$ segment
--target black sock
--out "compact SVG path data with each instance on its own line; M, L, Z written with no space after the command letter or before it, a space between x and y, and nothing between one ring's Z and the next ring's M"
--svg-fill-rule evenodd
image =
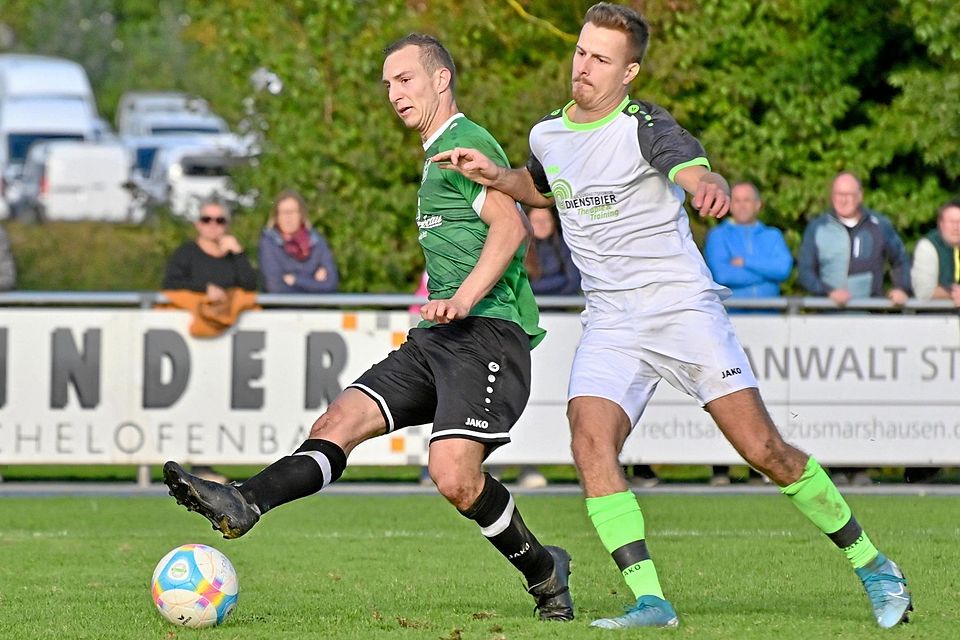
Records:
M522 573L531 587L548 579L553 569L553 559L525 524L508 490L497 480L485 473L485 484L480 494L473 505L461 514L475 521L481 526L483 535Z
M242 484L239 489L248 503L256 505L262 514L275 507L317 492L341 476L346 466L346 455L338 445L329 441L318 439L308 439L291 455L281 458Z

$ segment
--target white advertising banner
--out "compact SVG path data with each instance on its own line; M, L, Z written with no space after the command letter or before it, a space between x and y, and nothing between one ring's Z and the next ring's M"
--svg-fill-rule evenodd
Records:
M404 340L411 318L406 312L268 311L246 313L230 332L214 340L188 337L189 315L178 311L118 309L6 309L0 310L0 464L73 463L157 464L169 459L192 463L266 464L298 447L316 418L339 391ZM743 314L732 318L751 360L766 404L787 440L814 454L825 464L960 465L960 322L956 316L842 314L793 316ZM567 377L580 333L578 313L544 313L547 338L533 353L533 381L529 406L512 432L513 442L494 453L491 463L567 463L571 461L565 410ZM663 382L624 448L624 463L728 464L741 461L699 404ZM429 426L406 429L360 445L351 457L351 464L424 464Z

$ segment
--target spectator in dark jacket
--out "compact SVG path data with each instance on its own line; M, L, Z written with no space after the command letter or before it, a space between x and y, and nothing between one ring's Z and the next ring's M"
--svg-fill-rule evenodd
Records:
M258 248L260 269L264 277L265 291L272 293L329 293L338 290L339 277L332 253L326 241L309 223L305 201L297 191L285 190L276 197L267 225L261 235Z
M229 231L230 216L226 205L216 200L207 200L200 204L198 219L195 223L198 239L188 241L176 249L168 260L162 287L166 290L188 290L205 293L212 302L222 301L226 296L226 289L237 288L252 291L257 290L257 275L238 241Z
M779 297L781 283L789 277L793 264L793 258L779 229L766 226L757 219L762 205L759 191L753 183L743 182L734 185L731 191L730 218L711 230L707 237L705 248L705 258L715 281L731 289L733 298L762 298Z
M863 206L863 192L859 180L850 172L842 172L834 180L831 193L832 207L812 221L806 228L800 250L798 275L800 284L813 295L830 297L837 305L843 306L852 298L881 297L885 295L896 305L905 305L910 289L910 262L904 244L887 218ZM888 266L893 286L888 292L885 288L885 274Z
M580 274L572 260L571 253L560 233L556 210L552 208L532 208L527 212L533 231L533 240L530 244L525 261L532 289L537 295L577 295L580 291Z

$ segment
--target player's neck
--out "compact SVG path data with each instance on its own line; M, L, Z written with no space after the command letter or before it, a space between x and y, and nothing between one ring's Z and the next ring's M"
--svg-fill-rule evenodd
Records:
M576 102L571 105L567 111L567 118L571 121L580 124L585 124L598 121L604 118L617 109L626 97L626 93L612 97L595 106L585 107Z
M448 104L440 106L428 123L420 132L422 143L430 139L455 115L460 112L454 100Z

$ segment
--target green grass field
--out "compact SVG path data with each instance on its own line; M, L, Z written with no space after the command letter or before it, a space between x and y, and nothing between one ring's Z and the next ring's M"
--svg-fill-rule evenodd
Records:
M237 639L318 638L544 639L663 636L704 639L751 638L785 640L891 638L956 639L960 634L960 614L956 603L960 500L955 498L852 496L849 502L877 544L902 565L910 581L917 609L910 624L886 632L875 627L864 592L841 554L779 496L641 496L648 524L648 540L666 592L680 613L680 629L613 632L587 628L593 618L617 613L631 598L585 516L581 499L570 496L517 496L524 517L543 541L567 547L574 559L571 585L577 605L577 620L567 624L538 622L519 576L480 535L477 528L437 496L375 497L320 495L277 509L241 540L222 541L200 516L186 512L169 498L0 498L0 639L186 638ZM240 573L240 605L223 627L197 631L172 627L154 611L148 584L156 562L172 547L189 542L208 543L227 553Z

